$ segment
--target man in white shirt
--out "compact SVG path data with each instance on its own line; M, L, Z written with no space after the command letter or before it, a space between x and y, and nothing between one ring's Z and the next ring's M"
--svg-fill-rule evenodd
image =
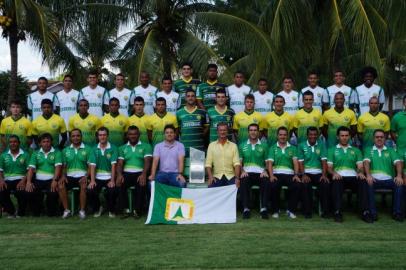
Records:
M177 110L180 106L181 101L180 99L180 95L174 91L173 90L172 86L173 82L171 78L169 77L164 77L162 80L161 87L161 91L157 91L155 96L155 100L160 97L161 97L165 98L167 107L167 112L169 112L175 115Z
M131 104L135 103L134 102L134 99L139 96L143 98L144 100L144 113L148 115L152 115L154 112L154 104L155 94L157 90L158 89L154 86L150 84L150 76L147 72L143 71L142 71L139 79L140 83L141 84L134 88L133 94L131 98Z
M70 117L77 113L77 107L79 95L79 91L72 89L73 79L72 75L65 75L63 81L63 90L58 92L56 95L58 104L59 104L59 112L60 116L64 119L66 126L68 126Z
M285 105L284 110L292 116L296 114L296 113L299 109L299 94L297 91L293 90L294 85L294 81L292 77L286 75L283 79L283 89L282 91L278 93L278 95L283 96L285 100Z
M255 111L259 112L260 113L264 116L268 113L272 111L272 106L274 95L269 91L268 90L268 83L266 79L261 77L258 81L258 91L255 91L253 94L255 98Z
M306 91L310 91L313 93L314 99L313 108L317 109L321 112L330 105L328 103L323 105L323 95L326 95L326 89L323 88L318 85L319 81L319 77L317 72L313 71L310 71L308 75L307 82L308 80L308 86L304 87L299 93L299 105L302 109L303 105L303 100L302 96Z
M48 80L44 77L40 77L37 82L37 91L34 92L28 95L27 99L27 103L28 113L31 117L31 120L35 120L38 116L42 115L41 106L41 104L42 100L47 99L51 100L53 103L53 110L56 111L57 109L58 102L57 102L55 94L51 93L52 92L47 91L48 84Z
M234 74L234 84L227 87L227 90L229 98L230 104L230 108L234 110L235 114L244 111L245 106L244 104L245 96L249 94L252 94L252 89L248 86L244 84L245 77L243 73L244 72L238 71Z
M110 96L109 98L109 93L105 88L98 85L98 74L95 72L89 72L87 80L89 85L85 87L80 91L79 100L86 99L89 103L89 113L95 115L99 118L103 116L104 112L108 112L108 107Z
M328 104L330 105L328 107L326 106L325 110L329 108L334 107L334 98L336 93L341 92L344 94L345 98L345 102L344 104L346 108L350 107L350 98L353 94L354 90L350 87L344 84L345 80L345 75L343 71L338 69L334 71L333 79L334 83L334 84L326 88L326 91L324 95L323 94L322 102L327 105Z
M109 97L111 98L115 97L116 98L120 101L120 104L119 113L127 117L128 117L131 112L132 108L131 97L133 95L133 91L129 90L130 89L125 88L125 77L122 73L118 73L115 77L115 85L116 87L109 92Z
M361 72L362 80L363 78L364 83L356 88L351 97L351 103L355 104L358 113L361 115L369 111L369 101L371 97L377 97L380 105L378 110L382 110L383 106L385 102L385 96L383 88L380 86L373 83L377 77L377 70L372 67L364 67Z

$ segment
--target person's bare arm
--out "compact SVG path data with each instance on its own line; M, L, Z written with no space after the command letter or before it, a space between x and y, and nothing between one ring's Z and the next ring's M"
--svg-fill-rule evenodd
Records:
M156 174L160 158L158 157L160 156L154 156L152 161L151 174L149 177L150 182L151 181L154 181L155 179Z

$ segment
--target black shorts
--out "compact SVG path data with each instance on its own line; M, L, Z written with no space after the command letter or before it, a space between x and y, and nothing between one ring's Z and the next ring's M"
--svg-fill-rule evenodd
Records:
M67 177L66 190L70 190L76 187L80 189L80 185L79 180L80 182L81 177L77 178L73 177L68 177L70 176Z

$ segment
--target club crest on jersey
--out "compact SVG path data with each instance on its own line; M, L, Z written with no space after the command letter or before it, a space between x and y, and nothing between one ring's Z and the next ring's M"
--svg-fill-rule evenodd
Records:
M292 97L292 101L296 101L298 99L296 97Z
M317 120L317 117L313 117L313 119L316 123Z
M24 126L23 125L19 125L19 129L22 129L20 130L24 129Z
M20 164L24 164L25 160L26 159L22 158L20 160Z
M56 124L52 124L51 127L55 129L56 127L57 129L57 125Z
M50 160L54 160L54 155L50 155L49 158Z
M124 96L124 100L127 101L128 100L128 96Z
M254 123L257 123L258 121L255 117L253 120Z
M383 120L379 120L380 125L384 125L384 121Z
M199 120L201 120L201 116L199 115L198 115L195 117Z
M76 98L74 97L72 97L71 100L72 102L76 102Z
M172 98L172 102L175 103L176 102L176 98Z
M346 121L349 121L349 118L348 117L344 117L345 122Z
M373 93L372 95L373 97L377 97L378 95L378 93Z
M123 121L120 120L119 123L120 127L121 126L124 124Z
M350 94L348 92L344 92L344 95L347 96Z
M316 149L316 151L315 151L318 156L320 153L320 149Z
M97 95L98 98L101 98L102 96L99 92Z
M193 85L191 86L193 90L196 90L196 85Z
M106 158L110 159L111 158L111 154L110 153L106 153Z
M385 158L386 157L389 157L389 153L385 152L387 153L384 153Z
M271 104L271 100L269 99L267 99L266 102L267 104Z
M319 98L323 95L321 93L317 93L317 95Z

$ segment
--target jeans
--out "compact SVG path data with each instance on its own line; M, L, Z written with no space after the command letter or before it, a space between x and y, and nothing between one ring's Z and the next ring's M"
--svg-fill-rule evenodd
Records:
M393 214L401 214L402 210L401 209L403 194L403 186L397 186L393 180L377 180L377 181L372 184L374 185L367 185L368 193L368 204L370 212L372 215L376 215L377 213L374 193L375 189L381 189L379 188L387 189L391 189L393 192Z
M175 172L158 172L155 178L155 181L159 182L159 183L182 188L186 187L186 182L180 182L177 178L177 177L179 173Z
M220 187L224 186L233 185L235 184L235 177L230 178L232 179L227 179L226 176L223 175L221 178L222 179L214 178L215 181L212 184L208 186L209 188L216 187Z

